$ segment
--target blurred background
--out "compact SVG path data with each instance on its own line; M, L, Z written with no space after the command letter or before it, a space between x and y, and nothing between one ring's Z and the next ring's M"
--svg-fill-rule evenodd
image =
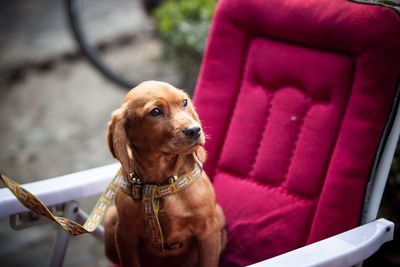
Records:
M143 81L152 79L166 81L192 94L195 84L216 0L34 0L1 0L0 5L0 123L1 127L0 136L0 169L22 184L91 168L114 162L108 150L105 139L105 132L110 113L120 105L129 87ZM14 232L8 225L8 220L2 219L0 223L0 266L44 266L48 265L57 228L52 223ZM71 238L64 266L110 266L103 253L103 245L89 234ZM400 181L398 160L395 160L386 190L380 215L399 224L400 199L399 190ZM397 228L396 240L384 246L365 266L400 266L400 253ZM81 202L86 212L92 209L97 198L90 198Z

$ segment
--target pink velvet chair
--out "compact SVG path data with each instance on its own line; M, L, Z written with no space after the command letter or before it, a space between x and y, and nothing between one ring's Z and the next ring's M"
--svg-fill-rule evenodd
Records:
M360 225L364 201L371 197L366 192L368 181L372 184L379 157L393 121L388 117L398 109L395 99L400 72L400 16L392 8L356 3L344 0L220 0L217 6L195 94L195 103L206 132L211 138L207 143L208 158L205 167L214 184L218 200L226 215L229 242L222 260L224 266L243 266L269 258L340 233Z

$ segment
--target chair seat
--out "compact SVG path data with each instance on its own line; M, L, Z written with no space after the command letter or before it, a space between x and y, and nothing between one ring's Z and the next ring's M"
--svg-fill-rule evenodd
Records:
M313 213L316 199L309 199L289 194L278 188L261 185L244 177L239 177L226 173L220 173L215 177L214 184L217 196L217 201L223 206L226 217L229 242L229 249L226 260L228 262L233 262L241 266L267 258L275 256L298 247L298 244L304 244L307 240L307 235L310 229L310 219Z

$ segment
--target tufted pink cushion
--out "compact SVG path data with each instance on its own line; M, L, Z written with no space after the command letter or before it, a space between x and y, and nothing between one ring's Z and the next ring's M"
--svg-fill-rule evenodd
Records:
M391 9L377 6L358 4L343 0L221 0L218 5L195 95L195 102L206 132L212 137L207 146L209 157L205 167L214 182L218 202L222 205L227 219L229 242L223 261L226 266L250 264L347 230L358 225L365 188L374 156L393 101L396 86L400 73L400 17Z

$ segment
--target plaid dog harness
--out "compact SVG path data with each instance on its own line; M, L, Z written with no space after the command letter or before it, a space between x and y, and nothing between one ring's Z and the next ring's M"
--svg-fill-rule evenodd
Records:
M4 175L0 174L0 179L26 208L37 214L44 216L60 225L65 231L72 235L78 235L93 232L102 221L105 214L108 208L111 204L115 196L115 192L118 186L122 191L131 196L135 200L142 199L142 205L145 216L145 220L147 229L152 235L152 244L164 252L166 245L164 242L162 231L158 217L158 213L160 206L160 198L176 193L186 188L195 180L199 177L202 171L202 166L200 162L197 162L191 172L185 174L178 177L174 176L169 179L169 184L161 185L145 184L141 184L139 179L132 177L131 186L129 186L126 179L116 175L102 194L96 204L85 223L81 225L67 218L59 216L55 216L43 202L16 182Z
M120 182L120 189L125 193L131 196L134 200L138 200L142 199L142 206L147 230L151 235L151 241L154 247L163 251L167 248L168 244L165 243L161 227L158 216L160 205L160 199L167 196L178 192L186 188L199 177L202 171L202 166L200 162L197 162L194 166L191 172L182 175L178 177L174 176L169 179L169 184L156 185L154 184L142 184L140 180L132 174L130 186L125 178Z

